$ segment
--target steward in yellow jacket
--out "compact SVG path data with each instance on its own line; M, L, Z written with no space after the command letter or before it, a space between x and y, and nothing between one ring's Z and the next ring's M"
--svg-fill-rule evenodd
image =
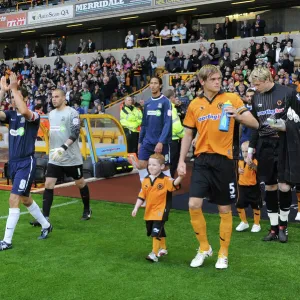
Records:
M126 97L124 106L122 108L120 112L120 122L124 130L126 136L127 142L127 149L128 153L137 153L138 149L139 129L140 126L142 122L142 111L138 109L133 105L133 101L131 97Z
M169 89L164 94L172 103L172 142L170 146L170 160L171 164L170 169L171 176L174 178L178 163L180 154L181 142L182 137L183 139L184 133L184 128L178 115L177 108L176 110L175 103L176 99L175 94L173 90Z

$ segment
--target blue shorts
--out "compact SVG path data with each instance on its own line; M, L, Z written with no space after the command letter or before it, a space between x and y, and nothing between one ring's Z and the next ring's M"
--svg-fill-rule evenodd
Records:
M151 155L155 154L154 150L156 146L156 145L146 143L142 143L140 147L138 155L138 159L141 160L148 161ZM165 164L169 164L170 162L170 145L168 144L164 144L163 147L161 154L165 157Z
M37 159L33 157L29 157L27 158L22 159L15 161L9 161L9 172L13 185L11 192L13 194L28 197L30 193L31 187L35 177L36 160Z

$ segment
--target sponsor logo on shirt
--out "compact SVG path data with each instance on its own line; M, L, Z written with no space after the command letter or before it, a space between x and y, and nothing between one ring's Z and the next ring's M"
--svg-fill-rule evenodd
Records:
M258 116L268 115L272 115L276 114L281 113L284 111L284 108L278 108L274 109L273 110L271 109L265 110L257 113Z
M147 110L147 115L157 116L157 117L161 116L161 111L159 110L149 110L148 112Z
M209 114L198 118L198 122L202 122L207 120L211 120L215 121L220 119L221 115L222 114L215 114L217 115Z
M61 125L55 126L54 125L50 127L50 131L55 131L64 132L66 129L65 125Z
M24 128L22 127L20 128L16 129L18 130L10 129L10 135L15 136L23 136L25 132Z

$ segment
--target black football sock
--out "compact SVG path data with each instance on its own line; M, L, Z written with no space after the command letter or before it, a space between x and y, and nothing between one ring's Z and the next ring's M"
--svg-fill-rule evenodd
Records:
M49 217L50 215L50 211L53 201L53 196L54 190L52 189L48 189L46 187L43 196L43 213L45 217Z
M82 200L84 207L84 211L89 211L90 209L90 198L89 189L87 185L85 185L81 190L80 188L80 192Z

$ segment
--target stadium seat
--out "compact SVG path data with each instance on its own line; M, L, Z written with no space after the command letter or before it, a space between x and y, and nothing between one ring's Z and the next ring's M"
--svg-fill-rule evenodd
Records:
M92 135L95 143L101 143L103 138L104 132L101 130L97 130L93 131Z
M271 33L271 35L276 35L274 36L279 35L281 34L278 32L274 33Z
M116 133L114 131L110 131L106 130L108 131L104 131L102 142L103 143L111 144L115 142L114 141Z
M237 36L235 37L233 38L235 39L241 39L241 36Z

